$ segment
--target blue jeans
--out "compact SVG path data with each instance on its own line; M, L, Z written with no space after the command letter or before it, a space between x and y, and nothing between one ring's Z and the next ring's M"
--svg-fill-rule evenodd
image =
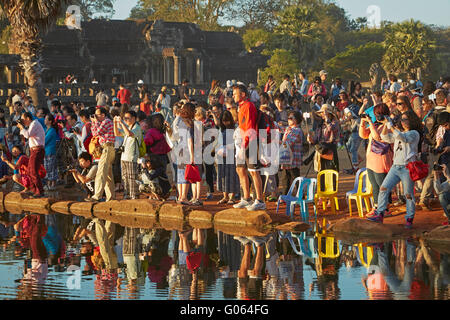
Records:
M360 137L358 132L354 132L352 133L351 133L350 137L347 143L347 147L350 153L351 153L352 163L355 166L357 166L359 161L358 160L358 151L360 144L362 140Z
M395 186L401 181L403 185L404 191L406 198L406 208L407 210L405 218L406 220L414 218L415 214L414 184L409 175L409 170L405 166L399 165L393 165L388 173L381 186L379 195L378 200L378 207L377 212L382 213L386 210L389 202L389 196Z
M450 222L450 192L445 192L440 194L439 195L439 199L440 203L444 210L444 212Z

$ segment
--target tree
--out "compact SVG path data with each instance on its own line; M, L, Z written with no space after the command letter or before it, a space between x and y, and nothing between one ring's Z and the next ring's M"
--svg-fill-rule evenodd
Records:
M272 31L276 23L276 15L283 7L285 1L281 0L268 1L266 0L242 0L231 6L227 13L227 17L230 20L238 20L244 22L244 29L264 29L268 31Z
M347 50L338 54L333 58L326 61L325 66L326 70L328 71L331 78L340 77L344 79L355 79L361 81L369 80L369 72L370 66L374 63L381 63L385 49L381 43L370 42L357 48L356 47L348 46Z
M21 67L23 68L28 87L28 92L32 98L35 105L37 106L44 101L44 92L41 77L42 70L41 61L41 56L42 46L41 33L45 32L54 24L61 9L63 0L5 0L1 2L2 10L10 22L15 34L15 38L19 40L15 43L21 57Z
M435 45L434 35L431 29L418 21L411 20L400 23L394 24L387 28L385 38L384 44L386 51L383 57L382 64L387 73L400 74L416 74L418 70L422 70L427 69L434 53Z
M250 51L251 48L257 47L264 44L267 45L270 41L272 37L272 34L263 29L248 29L244 34L242 38L244 44L247 51Z
M115 11L113 7L116 0L71 0L69 5L75 5L80 7L80 12L82 20L86 21L93 18L96 14L100 14L100 17L110 18L114 15Z
M309 44L313 43L319 40L320 34L317 8L301 5L287 7L278 14L278 23L274 30L282 35L286 35L292 38L295 43L297 51L298 61L302 63L306 68L312 65L312 61L307 59L307 54L309 50Z
M282 82L284 74L288 74L292 75L299 72L299 66L296 57L290 51L283 49L275 49L271 57L267 63L268 66L262 71L260 75L260 79L258 85L263 86L269 75L273 75L276 82L278 85Z
M227 9L233 4L235 0L140 0L137 5L132 10L132 19L141 18L147 14L151 14L146 19L153 20L161 20L177 22L181 22L196 23L202 30L217 30L221 28L218 22L218 19L224 16Z

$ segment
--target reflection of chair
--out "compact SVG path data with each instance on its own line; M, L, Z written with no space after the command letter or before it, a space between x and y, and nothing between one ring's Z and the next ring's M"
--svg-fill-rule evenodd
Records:
M326 219L323 219L322 228L321 232L316 231L315 235L316 235L318 243L317 248L319 256L323 258L335 258L339 257L342 245L340 241L336 242L334 237L326 232ZM325 252L322 245L325 238Z
M303 255L303 253L300 245L300 248L297 247L293 239L293 234L289 231L283 232L285 231L279 231L279 240L283 239L287 239L289 242L294 252L298 255Z
M366 168L361 168L363 169L359 169L356 175L354 189L346 193L346 197L348 202L350 216L352 215L352 211L351 200L355 200L357 205L358 213L360 217L364 217L363 206L363 199L368 213L371 209L373 199L372 186L368 178L368 174Z
M278 213L280 202L283 201L286 203L286 215L290 215L290 210L291 206L290 205L292 201L297 201L299 196L300 188L303 179L302 177L298 177L296 178L295 178L290 187L287 194L285 195L280 195L278 199L276 212ZM297 192L295 196L293 194L294 189L298 183Z
M317 258L317 251L314 244L314 237L306 237L306 231L299 234L293 233L288 231L284 232L279 230L279 240L284 239L288 240L294 252L298 255L302 255L311 258ZM294 239L297 240L298 245L295 243Z
M323 170L318 173L317 180L317 192L315 196L315 203L317 207L317 202L320 198L323 203L323 210L327 209L326 208L326 200L329 199L332 211L334 215L339 208L337 196L338 191L339 173L334 170ZM324 180L322 183L322 179Z
M312 203L314 207L314 213L317 218L317 212L315 203L314 198L316 193L317 181L316 179L303 178L300 186L300 190L298 194L298 200L290 202L290 210L291 218L293 218L295 210L295 205L299 205L301 213L302 220L309 223L309 216L308 203ZM306 199L303 199L303 196L305 193L306 190Z
M361 243L355 244L356 247L358 247L358 257L357 255L358 260L364 267L368 268L370 265L371 261L373 257L373 247L368 246ZM364 254L365 252L365 256Z

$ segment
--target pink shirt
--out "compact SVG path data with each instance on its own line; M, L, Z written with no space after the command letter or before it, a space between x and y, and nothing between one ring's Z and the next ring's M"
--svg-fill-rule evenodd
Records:
M38 120L33 120L30 125L28 129L23 128L20 132L21 135L28 139L29 147L31 148L39 146L44 147L45 147L45 132L42 126L39 122Z
M392 148L384 155L380 155L375 153L371 151L371 146L373 138L369 128L363 128L363 134L361 138L365 139L369 138L369 143L367 148L366 161L366 168L371 170L377 173L388 173L393 163L393 153ZM383 126L379 126L377 130L380 135L382 133Z

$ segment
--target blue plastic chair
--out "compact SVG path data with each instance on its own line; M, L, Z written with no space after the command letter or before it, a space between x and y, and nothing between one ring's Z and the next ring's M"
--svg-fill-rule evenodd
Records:
M293 234L289 231L283 232L285 231L279 231L279 242L281 242L281 239L287 239L289 242L294 252L298 255L303 255L303 253L300 245L300 248L298 248L293 239Z
M309 223L309 215L308 204L312 203L314 210L315 218L317 218L317 212L314 197L316 193L317 185L317 179L313 178L304 178L301 183L300 190L298 197L296 201L291 202L290 206L290 210L291 218L293 218L295 211L295 206L298 205L300 206L300 211L303 221ZM303 196L306 192L306 199L303 199Z
M346 192L346 196L347 202L349 196L357 193L358 191L358 186L360 178L361 173L367 170L366 168L361 168L357 171L356 175L353 189L350 191ZM366 187L365 182L364 180L363 182L363 191L365 192Z
M306 232L303 232L299 234L292 234L293 238L297 239L298 243L299 243L300 249L304 256L311 258L317 258L318 256L317 250L316 248L315 241L314 237L308 237L306 236Z
M288 189L288 194L284 195L280 195L277 202L277 207L276 211L278 214L280 202L283 201L286 203L286 215L290 216L290 205L292 201L297 201L301 187L302 182L304 178L302 177L298 177L296 178L295 178L291 185L289 191ZM297 194L293 196L294 187L298 184L297 190Z

